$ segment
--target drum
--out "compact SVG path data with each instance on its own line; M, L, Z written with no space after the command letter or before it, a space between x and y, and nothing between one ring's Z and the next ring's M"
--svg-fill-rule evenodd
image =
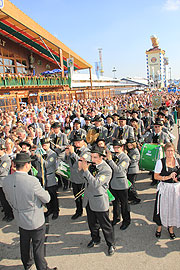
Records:
M70 179L71 172L70 171L70 166L64 162L62 160L59 164L57 171L56 169L56 174L61 175L68 179Z
M155 167L157 160L162 158L164 157L164 153L162 147L159 145L153 144L149 144L145 143L142 147L141 149L140 156L139 166L140 170L142 170L153 171Z

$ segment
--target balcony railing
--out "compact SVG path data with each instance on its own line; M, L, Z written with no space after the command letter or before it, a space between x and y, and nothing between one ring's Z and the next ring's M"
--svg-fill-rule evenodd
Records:
M0 75L0 88L3 87L14 87L37 86L58 86L69 85L70 88L71 86L71 80L70 78L52 77L34 76L30 76L12 75L2 75L4 74Z

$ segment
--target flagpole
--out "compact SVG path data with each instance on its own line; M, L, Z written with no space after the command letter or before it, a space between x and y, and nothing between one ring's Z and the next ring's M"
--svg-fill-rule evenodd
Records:
M42 177L42 183L43 187L45 187L45 183L44 170L43 162L42 153L41 155L41 163Z

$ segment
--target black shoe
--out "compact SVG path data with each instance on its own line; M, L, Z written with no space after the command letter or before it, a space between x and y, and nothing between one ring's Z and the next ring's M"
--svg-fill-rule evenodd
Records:
M52 220L54 220L58 218L59 217L59 213L53 213Z
M172 240L174 240L176 237L174 233L175 232L171 233L170 234L169 228L168 226L168 229L169 235Z
M157 230L155 234L156 238L160 238L161 236L161 230L159 233Z
M115 248L112 244L112 246L109 246L108 249L108 255L111 256L115 253Z
M52 214L53 214L53 212L48 210L48 211L44 213L45 217L47 217Z
M68 190L68 186L64 186L63 188L63 192L64 191Z
M57 267L51 268L47 267L47 269L45 270L58 270L58 268Z
M124 230L128 228L127 227L131 224L123 224L120 226L120 230Z
M88 244L87 247L90 248L94 247L94 245L96 245L100 244L100 239L99 241L95 241L91 240Z
M133 205L139 204L141 201L142 200L138 198L136 199L131 201L130 204Z
M153 186L157 185L157 181L152 181L150 185Z
M121 221L119 220L121 219L116 218L118 219L113 219L111 223L112 225L113 226L114 226Z
M82 216L82 213L76 213L70 218L73 220L77 219L78 217Z

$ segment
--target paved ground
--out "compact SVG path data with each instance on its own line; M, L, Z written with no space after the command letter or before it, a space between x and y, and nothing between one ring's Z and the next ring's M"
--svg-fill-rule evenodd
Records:
M89 231L86 220L85 211L83 216L76 221L72 221L70 217L74 212L74 202L71 190L66 192L59 191L59 199L61 209L59 219L53 222L50 217L47 227L46 248L45 246L46 257L50 266L57 266L63 270L84 270L101 269L105 270L114 269L127 269L132 270L136 269L159 270L164 269L179 270L180 248L180 229L175 229L176 239L170 241L166 228L163 228L161 240L157 240L155 236L156 225L152 221L155 196L156 189L151 187L149 175L145 172L141 172L138 177L137 186L142 203L131 207L131 212L132 222L126 231L120 231L119 224L114 227L115 232L116 244L117 249L115 255L111 257L107 256L107 248L103 236L101 244L99 246L89 249L86 246L90 239ZM2 213L0 213L0 270L22 270L23 268L20 260L18 227L17 229L14 221L8 224L2 221ZM112 206L109 211L112 218ZM177 127L174 133L177 134Z

